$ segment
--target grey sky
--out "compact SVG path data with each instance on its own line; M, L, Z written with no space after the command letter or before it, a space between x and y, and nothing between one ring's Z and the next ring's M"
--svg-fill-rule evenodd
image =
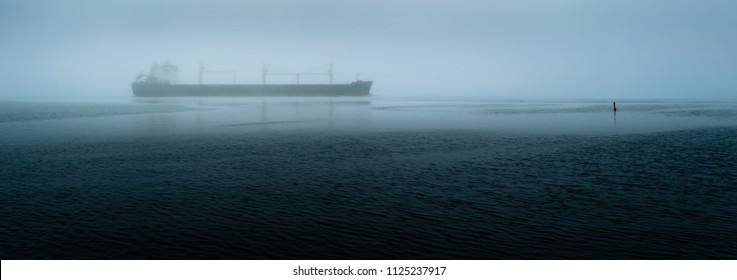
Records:
M231 68L239 71L238 83L259 83L262 62L298 72L333 62L336 68L336 82L349 82L359 71L362 78L375 80L373 93L381 95L478 95L512 97L591 97L595 98L646 97L735 97L737 89L737 1L653 0L586 1L582 0L492 1L471 0L441 1L343 1L316 0L246 1L138 0L116 1L40 1L0 0L0 62L0 81L4 86L0 93L3 97L86 95L126 96L131 94L129 83L152 63L168 59L181 67L181 82L196 83L196 68L199 61L212 68ZM223 77L208 77L216 83Z

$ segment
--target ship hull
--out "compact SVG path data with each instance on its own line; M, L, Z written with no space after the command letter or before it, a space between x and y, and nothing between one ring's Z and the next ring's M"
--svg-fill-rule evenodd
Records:
M369 94L372 83L371 81L358 81L347 84L270 84L266 85L250 84L224 84L220 85L212 84L205 85L191 84L179 84L136 82L132 83L132 89L135 96L144 97L166 97L209 96L365 96Z

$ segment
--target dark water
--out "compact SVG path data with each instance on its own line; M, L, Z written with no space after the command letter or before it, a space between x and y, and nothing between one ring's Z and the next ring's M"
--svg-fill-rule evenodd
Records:
M570 259L737 259L737 107L735 103L623 102L615 117L606 102L432 101L395 100L195 99L155 100L131 99L92 103L0 102L0 259Z

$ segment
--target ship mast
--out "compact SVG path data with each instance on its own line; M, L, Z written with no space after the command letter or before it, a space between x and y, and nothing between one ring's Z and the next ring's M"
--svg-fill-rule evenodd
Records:
M268 74L268 70L265 64L262 64L262 84L265 85L266 83L266 79Z
M199 69L199 84L201 85L203 81L203 75L206 73L228 73L232 74L232 80L233 84L236 84L236 81L237 71L233 70L205 70L205 67L200 62Z
M199 84L202 85L204 71L204 67L201 61L199 64Z

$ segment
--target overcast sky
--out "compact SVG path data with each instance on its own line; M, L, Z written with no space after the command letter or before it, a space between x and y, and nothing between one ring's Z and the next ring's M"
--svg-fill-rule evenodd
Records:
M379 95L476 95L508 97L661 98L735 97L737 90L737 0L619 0L615 1L559 0L506 1L480 0L433 1L361 0L193 1L153 0L97 1L70 0L64 1L0 0L0 95L5 97L86 95L131 96L130 82L153 63L168 60L181 66L180 82L197 83L197 63L202 62L210 68L239 70L238 83L259 83L262 63L289 71L303 71L331 63L335 64L336 82L351 82L359 71L361 79L374 79L373 93ZM223 77L215 75L205 78L213 82L228 81ZM327 82L326 78L314 77L309 82Z

